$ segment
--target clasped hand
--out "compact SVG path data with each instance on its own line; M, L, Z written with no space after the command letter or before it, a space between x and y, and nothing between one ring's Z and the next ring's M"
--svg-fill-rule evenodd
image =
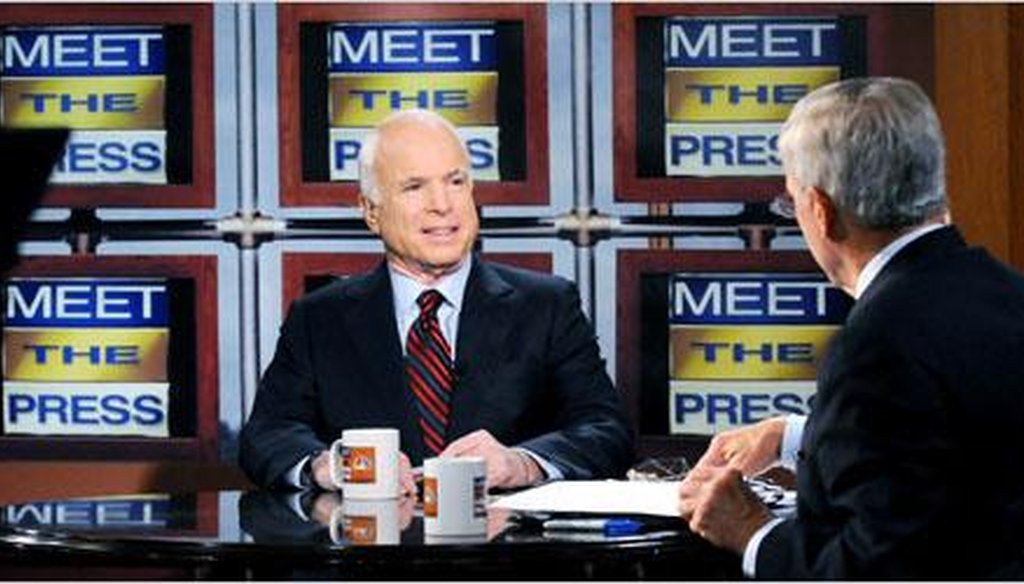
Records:
M679 485L679 511L683 519L687 521L691 530L715 545L742 554L749 540L758 529L773 518L771 512L745 484L742 477L756 475L765 470L778 460L785 423L783 418L773 418L750 426L720 433L713 438L707 451Z

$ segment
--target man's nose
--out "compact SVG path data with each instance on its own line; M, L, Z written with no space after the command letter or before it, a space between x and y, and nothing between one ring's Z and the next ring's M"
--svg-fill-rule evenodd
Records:
M451 195L445 185L441 183L431 183L427 189L425 202L427 210L441 213L448 212L452 206L452 202Z

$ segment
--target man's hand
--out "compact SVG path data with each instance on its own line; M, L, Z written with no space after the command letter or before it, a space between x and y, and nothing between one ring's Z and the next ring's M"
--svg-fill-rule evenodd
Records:
M316 486L322 490L329 491L333 491L338 490L332 479L330 471L330 458L331 454L329 450L322 450L311 462L311 475Z
M696 464L693 470L726 466L738 470L745 476L755 476L766 470L778 461L786 422L784 417L773 417L748 426L722 432L714 436L706 452Z
M313 502L309 515L311 519L324 526L329 526L332 519L337 509L341 507L342 503L342 499L337 493L331 492L325 492L317 495Z
M411 496L405 495L400 498L398 502L399 526L400 531L405 531L410 525L414 516L416 501L415 493Z
M530 485L540 482L544 477L543 471L533 459L526 453L509 448L499 442L487 430L477 430L450 443L440 456L445 457L478 456L485 458L487 466L487 487L510 488Z
M679 486L679 508L682 518L687 521L691 530L715 545L742 555L747 544L755 532L773 517L770 511L745 484L739 471L729 467L706 467L693 469Z
M312 476L317 486L321 489L327 491L339 490L331 478L329 461L330 451L326 450L319 453L311 462ZM399 452L399 496L416 496L416 485L412 473L410 460L403 452Z
M412 468L410 460L404 452L399 452L399 483L400 487L399 492L400 497L411 497L415 498L417 491L416 483L412 472Z

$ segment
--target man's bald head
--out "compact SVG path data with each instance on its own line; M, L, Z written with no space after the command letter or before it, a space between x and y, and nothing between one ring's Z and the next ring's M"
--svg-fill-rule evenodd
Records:
M400 139L401 134L406 131L421 128L441 132L449 137L468 161L469 153L458 134L455 126L444 117L430 110L410 109L393 113L379 123L363 141L360 151L359 162L359 180L361 194L375 203L379 201L378 180L376 164L381 148L386 148L389 140Z

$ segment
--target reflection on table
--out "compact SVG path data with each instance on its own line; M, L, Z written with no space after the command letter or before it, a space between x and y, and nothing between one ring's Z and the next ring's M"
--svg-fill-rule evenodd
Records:
M183 494L155 494L28 502L4 506L0 518L0 573L16 578L165 578L294 579L349 578L424 579L428 578L543 579L634 578L709 579L741 577L738 558L712 547L690 533L680 520L644 518L644 532L618 538L597 533L545 533L533 518L516 516L503 509L488 508L487 532L478 536L441 537L424 535L422 513L413 498L389 500L346 500L334 493L281 493L262 491L209 491Z

